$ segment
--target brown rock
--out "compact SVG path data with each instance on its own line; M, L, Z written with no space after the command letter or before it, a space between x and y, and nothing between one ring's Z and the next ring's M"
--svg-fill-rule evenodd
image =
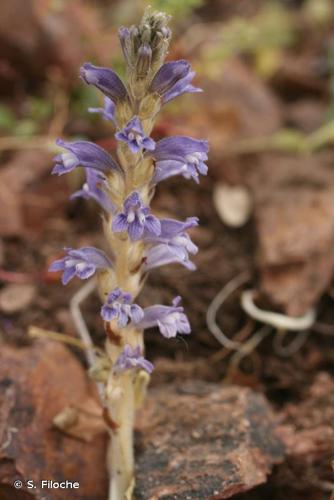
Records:
M263 155L262 159L246 180L250 184L255 200L255 218L258 237L258 265L261 271L260 284L261 291L274 306L291 315L302 315L311 307L315 305L319 298L330 284L334 269L334 256L333 252L334 238L334 177L331 154L318 154L311 157L297 157L278 155Z
M205 500L230 498L234 495L248 490L259 484L264 483L274 463L281 462L283 455L283 446L275 434L274 421L268 404L262 395L256 394L248 389L237 387L227 387L199 382L190 382L177 387L163 386L151 391L149 401L138 422L139 438L139 449L137 455L137 488L136 499L154 500L163 499L184 500L188 498Z
M74 499L87 499L105 500L107 493L107 474L105 466L106 440L103 434L96 436L93 444L71 438L53 428L53 418L67 406L78 406L93 395L92 387L79 363L62 344L51 342L43 342L39 341L28 347L20 349L15 349L6 345L1 345L0 362L0 385L1 389L0 404L0 498L21 499L35 498L39 499L47 497L53 500ZM40 488L40 480L65 481L79 481L80 489L62 490L58 489L48 490ZM13 480L21 480L24 484L28 480L33 480L37 488L33 490L24 488L18 492L13 487Z
M288 486L290 490L305 492L304 498L329 498L333 476L334 431L333 425L334 415L334 379L328 374L324 372L318 374L314 382L307 392L303 401L297 404L290 404L285 407L281 415L283 424L278 431L286 446L287 454L287 460L278 468L277 475L281 487Z

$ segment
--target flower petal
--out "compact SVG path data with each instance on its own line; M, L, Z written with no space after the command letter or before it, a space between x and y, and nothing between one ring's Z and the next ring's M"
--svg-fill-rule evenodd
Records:
M107 96L114 101L126 99L127 95L127 91L122 81L116 73L112 69L108 68L95 66L90 63L85 63L80 70L80 74L82 78L87 84L95 86Z
M137 217L136 217L134 221L128 225L128 232L129 236L132 241L136 241L140 239L142 237L144 230L144 225L140 223Z
M113 232L123 232L127 230L128 226L127 218L125 214L121 213L119 214L117 214L113 219L112 224L112 228Z

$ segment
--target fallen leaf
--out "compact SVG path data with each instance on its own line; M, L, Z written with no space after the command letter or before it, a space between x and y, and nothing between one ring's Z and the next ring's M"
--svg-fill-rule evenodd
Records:
M107 431L106 425L103 419L103 411L101 405L94 399L90 398L79 405L66 406L59 414L54 417L53 422L56 428L73 437L88 442L93 442L96 436Z

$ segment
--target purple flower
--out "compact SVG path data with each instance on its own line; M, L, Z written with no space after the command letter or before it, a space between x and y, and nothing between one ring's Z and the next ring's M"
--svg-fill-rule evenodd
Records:
M96 201L105 211L109 213L113 213L116 211L116 207L112 201L110 196L107 194L108 190L108 186L107 181L104 175L100 172L85 167L86 177L86 181L83 185L81 189L72 194L70 198L73 199L81 197L87 200L92 199Z
M150 86L150 91L160 95L164 103L166 103L178 96L184 93L188 93L201 92L201 89L195 87L190 83L195 75L195 71L191 71L191 65L185 60L180 60L178 61L174 61L163 64L153 79Z
M61 259L53 262L49 268L49 272L54 272L63 271L62 280L63 285L66 285L75 275L81 279L87 279L93 275L98 268L109 268L113 265L104 252L93 247L83 247L77 250L69 248L65 248L67 255Z
M181 136L175 136L160 140L157 144L154 153L151 154L155 158L156 166L153 181L155 184L172 176L181 175L188 179L193 178L198 184L199 180L199 174L206 175L208 170L207 164L203 163L207 160L208 144L207 140L199 140Z
M173 219L168 218L160 219L161 229L160 235L156 236L148 234L145 238L145 242L162 243L170 243L176 239L174 238L182 238L186 236L189 240L189 236L184 232L188 229L198 226L198 217L188 217L184 222Z
M117 372L122 372L129 369L137 368L141 368L145 370L150 373L154 370L154 365L143 357L140 346L133 348L129 345L125 345L123 350L117 359L114 365L114 370Z
M82 78L87 84L95 86L113 101L122 100L126 99L128 95L126 88L121 80L118 76L113 70L108 68L100 67L95 66L90 63L85 63L80 70L80 74Z
M131 240L134 241L141 239L145 231L146 234L159 235L161 231L160 222L158 218L151 214L149 208L144 206L138 192L134 191L125 199L123 212L121 212L115 216L112 222L112 229L115 233L120 232L127 231Z
M192 271L196 269L196 265L191 261L190 262L188 252L185 247L175 246L177 245L172 246L168 244L158 244L147 250L145 264L144 266L146 271L169 264L178 263L182 265L188 269ZM197 248L190 240L190 244L197 250Z
M102 108L88 108L89 113L100 113L105 120L115 122L115 108L116 108L115 104L110 98L105 96L104 99L104 107Z
M182 299L179 296L173 299L172 306L155 305L144 309L144 317L137 326L144 329L158 326L160 332L164 337L169 338L175 337L178 333L183 334L190 334L191 330L189 322L187 317L184 313L183 307L179 305Z
M197 254L198 248L192 241L189 236L185 231L190 228L198 225L198 219L195 217L190 217L184 222L171 219L161 219L161 233L157 236L148 236L144 238L145 242L154 244L147 252L145 266L147 270L170 263L180 263L190 270L194 270L196 267L189 259L189 254Z
M116 133L115 136L117 140L125 142L128 146L132 153L138 153L141 149L154 150L155 148L155 141L149 137L145 135L140 119L136 115L128 122L124 129Z
M117 171L122 172L121 168L103 148L91 142L79 140L71 143L58 139L56 142L57 145L62 147L66 150L64 153L57 155L54 159L56 163L52 171L52 174L62 175L66 173L70 172L79 166L94 169L103 172Z
M142 308L136 304L132 304L132 298L131 294L124 292L119 288L115 288L109 295L107 299L107 303L102 306L101 310L101 314L102 318L106 321L111 321L117 318L118 325L120 328L125 327L130 320L134 323L138 323L142 319L144 314Z

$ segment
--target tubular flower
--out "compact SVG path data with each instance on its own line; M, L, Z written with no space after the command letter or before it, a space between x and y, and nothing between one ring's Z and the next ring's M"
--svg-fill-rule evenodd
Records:
M66 142L60 139L59 138L56 142L58 146L63 147L66 151L53 159L56 163L52 171L52 174L62 175L72 171L79 166L94 169L106 173L114 171L122 172L121 168L113 159L110 154L106 152L103 148L91 142L86 141Z
M188 251L184 247L176 249L180 251L175 251L175 246L174 248L166 244L158 244L147 250L145 258L144 269L148 271L158 267L161 267L165 265L174 263L178 263L182 265L191 271L196 270L196 266L189 258Z
M144 309L144 318L138 323L138 327L145 329L157 326L164 337L169 338L175 337L178 333L183 334L190 334L191 330L189 322L187 317L184 313L183 307L179 305L181 301L181 297L178 296L173 299L172 306L154 305Z
M150 138L144 134L143 128L140 120L136 115L128 122L124 129L120 131L115 134L116 139L120 141L125 142L128 146L132 153L138 153L141 149L151 150L151 151L155 149L155 141Z
M112 224L112 230L115 232L122 232L127 231L131 240L136 241L143 237L144 231L149 234L159 235L161 231L161 228L159 219L150 213L150 209L144 206L138 192L134 191L127 198L124 203L123 212L117 214L114 218Z
M146 256L145 268L148 270L168 264L173 263L179 263L191 270L197 269L195 264L189 260L189 254L197 254L198 248L192 241L189 236L185 231L190 228L198 225L198 219L195 217L190 217L184 222L171 219L160 219L161 229L161 233L157 236L151 236L149 235L145 237L145 242L153 244L148 250Z
M153 79L150 86L150 91L153 93L157 93L162 99L163 103L166 103L180 95L187 93L194 93L203 91L199 88L195 87L190 83L195 76L195 72L191 70L190 64L184 60L180 60L178 61L174 61L163 64Z
M67 255L61 259L54 261L49 268L49 272L56 272L63 271L62 282L65 286L72 278L76 276L82 280L87 279L94 275L97 269L109 268L113 267L111 262L104 252L93 247L83 247L78 249L65 248Z
M104 96L104 107L102 108L88 108L89 113L100 113L101 115L105 120L115 122L115 112L116 106L113 100L108 97Z
M161 181L175 175L181 175L187 179L194 179L198 184L199 180L199 174L206 175L208 170L207 166L205 162L208 158L208 142L205 140L199 140L181 136L175 136L160 140L157 144L155 150L152 154L155 160L156 164L155 172L153 178L153 183L157 184Z
M140 346L133 348L129 345L125 345L123 350L117 359L114 365L114 370L117 372L122 372L133 368L142 369L149 373L153 373L154 365L143 357Z
M98 203L106 212L110 213L114 213L116 210L116 206L112 201L110 196L107 192L109 188L107 180L104 175L100 172L85 167L86 175L86 181L83 185L81 189L72 194L70 198L73 199L81 197L87 200L92 199Z
M99 67L95 66L90 63L86 63L81 67L80 72L81 77L88 85L93 85L97 88L114 102L121 100L125 100L128 96L127 90L122 81L119 77L112 69L103 67Z
M124 292L119 288L116 288L109 294L107 299L107 303L102 306L101 313L102 318L106 321L111 321L117 318L118 326L121 328L125 327L130 320L134 323L138 323L143 317L143 311L141 307L136 304L132 304L132 298L131 294Z

